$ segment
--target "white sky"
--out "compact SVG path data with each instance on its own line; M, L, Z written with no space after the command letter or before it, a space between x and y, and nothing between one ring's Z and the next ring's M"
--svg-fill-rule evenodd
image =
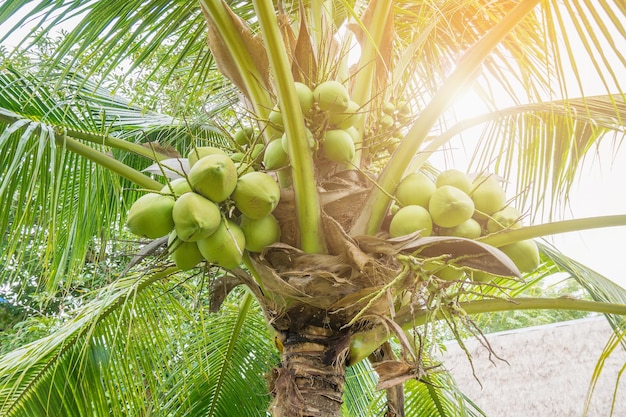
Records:
M579 174L579 179L570 195L570 212L565 218L574 218L614 214L626 214L626 143L616 154L610 142L606 142L600 149L600 158L588 158L586 165ZM622 286L626 289L626 271L623 265L623 259L626 255L626 227L616 227L557 235L546 238L565 254L590 267ZM462 108L474 110L474 114L466 113L468 117L480 113L481 105L477 105L470 95L463 98ZM584 86L586 94L605 94L603 87L597 83L592 82ZM578 62L582 74L594 74L595 70L588 59ZM3 45L14 46L28 29L16 33ZM626 80L626 69L619 63L615 68L619 79ZM626 51L626 39L616 37L615 42ZM0 33L4 32L11 25L1 25Z

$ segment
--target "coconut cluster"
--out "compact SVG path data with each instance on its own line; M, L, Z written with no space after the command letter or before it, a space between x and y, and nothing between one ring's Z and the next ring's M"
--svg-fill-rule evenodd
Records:
M218 148L204 147L195 149L189 154L190 170L187 176L170 182L158 193L148 193L138 199L130 208L127 219L127 228L138 236L154 239L168 235L168 251L172 259L181 270L188 270L205 260L210 263L228 269L236 268L241 262L245 251L257 252L280 239L280 226L272 214L280 199L280 190L275 178L263 172L251 171L241 172L231 157Z
M415 172L408 175L401 181L395 192L397 204L392 207L392 215L389 225L389 232L392 237L398 237L419 231L421 236L449 236L475 239L486 235L520 227L523 216L519 210L507 203L504 189L495 175L478 175L473 179L455 168L441 172L434 180L422 172ZM539 252L534 240L523 240L499 248L512 260L521 272L533 272L539 264ZM436 271L435 275L446 280L459 280L465 278L465 271L452 265L436 262L427 262L424 267ZM471 278L476 281L490 281L493 276L475 271L471 271Z
M354 126L361 116L359 104L351 100L347 88L340 82L333 80L328 80L318 84L313 90L303 83L295 82L295 88L302 113L305 119L305 140L316 158L330 161L337 164L342 164L351 162L355 154L355 145L360 139L360 135ZM263 160L266 170L278 170L289 165L289 141L285 131L279 102L269 114L268 125L273 137L266 147Z

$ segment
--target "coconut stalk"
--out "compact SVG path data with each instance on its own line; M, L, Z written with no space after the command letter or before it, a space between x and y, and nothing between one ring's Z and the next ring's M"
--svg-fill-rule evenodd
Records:
M626 315L626 305L618 305L611 303L564 298L514 298L510 299L488 299L463 302L459 303L459 308L468 315L518 310L539 310L543 309L554 310L571 310L601 313L605 314ZM367 357L392 336L387 326L376 326L370 330L356 334L350 339L350 348L349 365L354 364ZM445 319L445 315L441 312L435 315L430 310L423 310L399 314L394 320L402 329L407 330L423 325L428 321Z
M164 185L157 181L132 168L125 164L107 155L66 136L60 137L56 137L55 141L57 145L82 156L133 182L143 188L150 190L161 190Z
M445 82L419 116L386 165L378 181L379 187L374 187L371 192L363 209L359 214L351 230L352 235L366 234L373 235L379 230L390 203L390 196L395 190L409 165L435 123L460 92L466 90L475 80L481 65L491 52L534 8L540 0L527 0L520 3L485 35L473 48L464 55L455 70Z
M314 163L305 132L304 119L294 87L294 81L286 51L280 33L275 11L272 3L267 0L258 0L253 2L259 22L270 62L270 66L275 83L284 125L288 140L294 191L300 243L300 247L306 252L313 253L320 253L325 251L320 221L320 207L315 180Z

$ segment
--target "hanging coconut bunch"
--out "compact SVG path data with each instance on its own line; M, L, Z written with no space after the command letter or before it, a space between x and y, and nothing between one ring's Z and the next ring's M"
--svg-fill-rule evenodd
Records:
M477 239L487 235L521 227L523 217L520 211L506 202L505 191L495 175L481 174L473 178L456 169L450 169L440 173L436 178L432 179L423 172L413 172L406 176L397 187L395 194L396 203L392 208L388 229L391 237L399 237L419 232L421 236L444 236ZM501 251L508 255L521 272L532 272L539 266L539 251L533 240L525 240L500 247ZM452 265L434 262L430 262L427 267L443 280L463 280L467 278L480 282L491 281L495 276L474 271L465 271Z
M280 230L277 220L271 215L280 200L280 190L275 178L266 173L252 170L241 170L233 158L220 149L212 147L197 147L189 155L189 163L191 167L187 176L171 181L158 193L147 193L134 203L128 213L127 228L136 235L151 239L168 236L168 252L175 264L182 270L189 270L204 261L230 270L240 265L245 251L256 252L280 239ZM251 134L242 130L249 138ZM239 162L244 163L243 157Z

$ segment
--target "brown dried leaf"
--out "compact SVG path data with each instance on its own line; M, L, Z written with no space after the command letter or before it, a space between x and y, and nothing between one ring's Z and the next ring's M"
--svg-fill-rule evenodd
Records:
M313 81L317 80L317 66L315 54L311 41L303 3L301 1L300 6L300 14L301 18L299 31L292 58L292 73L295 81L301 82L311 87Z
M379 376L379 380L376 386L377 390L387 389L411 379L421 379L425 374L423 370L413 364L397 361L389 360L373 364L372 363L374 369Z
M237 66L232 58L231 52L227 46L223 36L214 23L209 13L202 6L202 10L208 27L208 43L219 70L249 99L250 98L241 75ZM247 23L233 12L225 2L222 0L223 6L227 11L231 20L233 28L229 34L239 34L242 42L251 60L255 65L262 79L257 81L262 82L267 89L269 82L269 62L264 45L258 37L254 36Z
M426 257L436 257L447 255L446 261L459 265L476 269L497 275L521 277L521 273L509 257L497 248L475 240L457 237L439 236L431 236L417 239L403 247L403 251L410 251Z

